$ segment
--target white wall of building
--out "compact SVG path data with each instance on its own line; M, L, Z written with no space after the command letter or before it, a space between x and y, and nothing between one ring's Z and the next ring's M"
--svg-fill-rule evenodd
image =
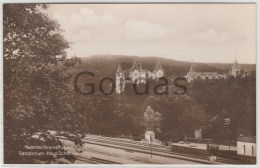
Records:
M256 143L243 142L239 142L238 140L237 145L237 154L239 155L254 156L256 157Z
M145 139L149 141L154 141L155 139L155 133L152 131L149 131L145 132Z

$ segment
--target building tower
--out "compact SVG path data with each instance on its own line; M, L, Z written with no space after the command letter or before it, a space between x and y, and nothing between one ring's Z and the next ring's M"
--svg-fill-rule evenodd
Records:
M239 76L240 74L240 65L238 63L236 57L235 59L235 63L232 65L230 73L231 73L231 75L235 77L235 78Z
M119 65L116 72L116 92L119 94L123 92L125 88L125 82L124 84L125 80L124 73L120 64Z
M189 73L190 72L191 73L195 73L194 65L192 61L191 65Z
M146 70L142 68L141 59L139 62L139 78L138 83L142 83L145 84L147 79L147 71Z
M158 58L156 65L154 69L155 77L157 79L161 77L163 77L164 73L164 69L163 69L159 60Z
M133 64L130 70L130 78L132 79L132 83L136 82L139 83L138 78L139 80L140 75L140 72L142 69L140 65L140 63L139 65L135 59L134 60Z
M194 79L198 78L197 77L197 73L195 71L193 60L191 64L190 70L186 75L185 77L190 84Z

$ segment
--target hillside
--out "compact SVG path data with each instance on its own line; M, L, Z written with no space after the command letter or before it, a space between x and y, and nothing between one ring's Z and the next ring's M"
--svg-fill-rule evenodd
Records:
M70 70L74 74L83 71L90 71L94 73L97 77L105 76L114 77L115 72L120 62L123 69L127 69L131 67L134 59L141 61L143 69L153 70L154 67L159 57L140 57L135 56L117 55L95 55L81 58L82 61L83 62ZM166 71L166 75L171 76L177 76L186 74L190 67L191 62L178 61L172 59L162 58L160 57L160 61L163 67ZM220 72L227 73L229 70L232 64L227 64L211 63L205 64L207 63L194 63L195 71L199 72ZM255 71L255 65L251 64L245 64L247 65L241 64L242 68L245 68L252 71Z
M115 93L106 96L95 92L95 94L81 96L76 94L73 100L81 112L87 116L87 122L82 120L82 131L96 134L114 136L129 135L140 138L148 128L150 130L155 130L158 139L166 141L176 139L182 139L188 134L191 138L195 129L202 128L204 138L211 138L222 143L226 138L226 134L223 133L223 120L227 117L232 118L232 125L228 134L230 140L236 140L237 132L247 135L255 135L255 76L251 76L247 78L230 78L227 80L214 80L202 81L198 80L191 85L187 85L188 89L186 95L174 95L173 92L176 88L172 82L169 82L169 95L156 95L153 91L153 82L149 86L149 94L140 96L134 93L132 87L128 85L125 92L119 95ZM85 87L84 83L95 83L95 91L100 91L98 84L101 78L108 77L115 78L115 73L119 63L121 64L123 69L130 68L134 59L141 60L143 68L153 70L158 58L154 57L144 57L146 58L118 55L97 55L89 57L82 58L82 63L70 69L71 74L75 74L84 71L89 71L95 73L95 77L86 77L89 79L82 77L78 84L84 92L89 92L89 87ZM160 58L160 61L168 76L184 75L190 68L190 63L163 58ZM195 71L229 72L231 64L215 64L195 63ZM102 86L107 94L111 89L111 82ZM159 118L145 118L146 114L155 114L160 113ZM248 65L251 69L255 68L255 65ZM139 90L143 90L142 86L139 86Z
M226 63L228 64L220 63L210 63L207 65L212 66L213 66L219 69L220 70L229 70L233 63ZM245 69L249 71L254 72L256 71L256 65L254 64L240 64L242 69Z

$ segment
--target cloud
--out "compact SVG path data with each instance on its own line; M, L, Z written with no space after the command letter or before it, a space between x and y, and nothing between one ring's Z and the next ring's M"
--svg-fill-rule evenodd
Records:
M152 23L147 21L141 20L128 20L125 25L125 31L128 38L135 39L154 39L164 37L171 34L175 32L175 30L173 29L166 29L161 26L162 25Z
M53 14L54 19L58 20L62 28L65 32L65 37L70 41L74 43L76 43L88 40L92 37L95 37L98 33L97 29L100 33L100 30L104 29L108 29L108 27L114 26L119 23L119 21L115 16L110 13L107 12L99 15L95 12L89 8L83 7L78 10L73 12L68 16L61 15L57 14Z
M215 30L216 29L210 28L205 31L191 35L191 39L196 40L204 41L207 42L211 43L218 42L222 42L226 40L227 40L228 36L226 33L224 36L224 33L220 33Z
M84 25L89 26L97 26L111 24L115 24L117 21L116 17L110 13L105 13L102 15L98 15L93 11L87 8L81 8L79 12L79 13L76 14L72 20L76 19L74 20L78 19L79 22Z
M255 34L256 30L255 21L255 5L210 5L206 4L196 5L171 5L167 4L163 5L144 4L130 5L126 4L122 5L106 4L102 5L98 4L51 4L48 13L52 15L61 24L61 28L65 30L64 35L69 41L73 43L70 55L76 55L81 57L96 54L113 54L136 55L144 56L155 55L182 60L191 61L191 56L199 62L228 62L233 61L235 55L245 59L240 61L249 62L255 62L256 50Z

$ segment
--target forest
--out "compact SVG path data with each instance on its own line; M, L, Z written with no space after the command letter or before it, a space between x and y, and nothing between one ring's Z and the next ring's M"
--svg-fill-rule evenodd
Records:
M162 141L179 140L183 139L185 135L192 137L195 129L202 128L203 132L203 138L211 138L217 141L223 141L226 136L231 140L235 140L237 135L256 135L256 82L255 75L245 78L231 78L223 80L195 81L191 84L185 83L187 87L187 93L183 95L170 94L176 89L173 83L174 78L187 72L189 63L175 61L173 66L169 60L161 61L168 73L166 77L170 80L168 87L169 95L155 95L152 91L147 95L134 95L131 86L127 86L126 92L121 95L114 94L110 95L103 95L97 90L94 95L87 96L78 94L73 87L73 81L76 73L86 70L94 71L97 77L90 81L98 85L99 77L107 76L113 78L119 59L114 57L107 57L108 59L117 60L113 65L105 61L97 63L90 59L81 59L74 57L68 59L65 50L70 47L70 43L62 36L62 29L57 22L42 12L49 7L44 4L3 4L3 38L4 88L4 163L34 163L39 160L50 164L61 156L72 162L76 159L72 155L56 156L22 156L18 154L27 145L62 145L61 141L47 132L51 130L61 132L66 132L76 135L83 135L88 133L111 136L133 138L137 140L142 139L146 130L154 130L158 139ZM204 70L219 71L214 65L198 64L197 70ZM231 122L228 127L224 127L223 119L230 116ZM150 67L155 65L156 58L151 58L145 66ZM128 60L122 61L123 68L129 68L132 62ZM112 87L108 82L103 89L108 90ZM34 138L34 134L39 134L40 138ZM150 82L155 86L154 80ZM140 90L144 87L140 85Z
M244 78L230 78L226 80L206 80L208 81L197 80L190 84L187 83L187 92L183 95L177 95L173 94L173 90L179 89L171 83L169 85L169 95L156 95L153 91L149 91L150 95L137 95L134 93L131 85L127 86L126 92L119 95L115 93L113 95L105 96L101 94L102 93L89 96L82 96L81 106L84 110L87 116L91 118L91 122L87 123L87 131L95 134L99 134L111 136L131 135L139 139L143 138L145 130L151 130L155 131L158 139L166 141L178 139L183 140L185 136L194 137L194 130L202 128L203 134L203 138L207 138L212 139L218 142L224 142L227 136L230 141L236 141L236 137L240 135L255 135L256 127L256 123L255 119L256 115L255 84L255 76ZM231 118L231 123L227 126L224 125L224 119ZM139 86L141 91L145 86ZM151 86L150 90L154 89ZM92 102L93 99L96 103Z

